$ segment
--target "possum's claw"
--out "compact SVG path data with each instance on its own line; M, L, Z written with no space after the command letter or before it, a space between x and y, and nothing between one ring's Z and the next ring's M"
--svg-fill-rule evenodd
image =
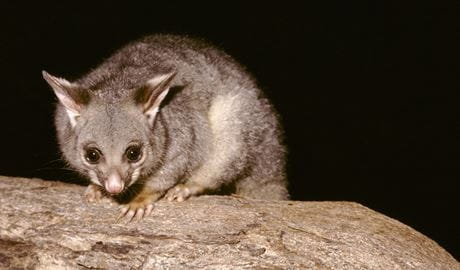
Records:
M120 213L117 218L118 222L119 220L124 219L128 222L135 221L139 221L144 218L150 215L154 207L153 203L159 199L164 193L149 191L148 189L140 192L132 201L125 205L120 208Z
M154 206L151 204L149 204L146 209L144 213L144 216L148 216L150 215L152 211Z
M168 201L172 201L177 200L175 201L181 202L185 200L191 196L191 193L189 189L183 185L178 185L168 191L167 195L165 197Z
M123 219L128 223L132 221L139 221L143 218L148 216L152 212L153 206L152 204L151 204L141 207L136 208L136 207L130 204L122 207L121 206L120 213L117 218L117 221L121 221L119 220Z
M203 188L200 186L196 184L184 183L186 184L181 184L177 185L168 191L168 192L165 197L168 201L173 201L175 200L179 202L185 201L187 199L192 196L194 196L202 192Z

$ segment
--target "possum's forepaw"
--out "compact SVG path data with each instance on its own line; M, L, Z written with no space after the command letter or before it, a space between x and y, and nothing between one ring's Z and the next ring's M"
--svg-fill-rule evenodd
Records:
M202 192L203 188L197 184L193 184L185 183L186 184L181 184L177 185L168 191L168 192L165 197L168 201L176 201L180 202L184 201L189 198L189 197L194 196Z
M164 193L158 192L146 191L144 190L135 197L132 201L125 205L120 208L120 213L117 219L120 222L123 218L127 222L138 221L145 217L149 216L154 208L153 203L159 199Z
M87 201L92 203L96 202L101 202L105 197L100 187L94 184L89 184L85 191L84 195L86 200Z
M119 216L118 216L117 220L120 221L125 218L126 222L130 222L134 220L137 221L141 220L141 219L150 215L153 209L153 205L152 203L148 204L136 203L131 203L122 207L121 207Z

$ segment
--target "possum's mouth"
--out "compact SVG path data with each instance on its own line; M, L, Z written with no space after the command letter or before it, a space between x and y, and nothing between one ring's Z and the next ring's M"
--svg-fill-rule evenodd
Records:
M140 176L141 172L141 168L136 168L131 174L126 177L124 177L116 170L111 171L107 177L102 177L95 172L91 170L89 174L92 181L97 184L103 187L107 193L109 195L113 196L122 194L129 187L136 183Z
M92 182L101 186L104 187L105 191L110 195L117 195L123 192L125 188L125 183L120 173L115 170L112 170L106 178L105 177L103 178L95 172L93 171L89 171L89 175Z

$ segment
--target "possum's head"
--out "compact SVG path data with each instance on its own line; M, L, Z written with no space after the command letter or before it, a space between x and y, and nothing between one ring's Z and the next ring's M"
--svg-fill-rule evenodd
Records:
M69 163L79 171L88 176L92 182L101 186L109 193L115 195L121 193L140 178L148 174L154 165L160 162L161 155L158 151L160 142L152 136L152 132L160 105L169 91L171 81L175 73L160 75L147 81L132 91L129 91L130 95L119 100L110 102L79 85L43 72L43 76L53 89L59 101L56 126L62 152Z

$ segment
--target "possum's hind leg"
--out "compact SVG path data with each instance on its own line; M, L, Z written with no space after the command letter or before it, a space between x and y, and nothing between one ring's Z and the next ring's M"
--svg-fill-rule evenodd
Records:
M245 126L244 128L243 114L251 113L243 111L244 97L237 94L230 94L217 97L212 103L208 115L209 123L212 134L212 148L208 156L201 166L193 172L191 177L185 182L174 187L167 193L166 198L171 201L175 200L182 201L188 198L205 192L218 190L223 186L228 184L235 180L244 170L247 165L247 149L244 138Z
M270 200L287 200L289 197L287 186L287 182L285 170L285 163L286 151L281 142L282 138L281 130L274 116L269 116L268 121L266 121L266 125L263 129L264 136L255 136L261 138L257 145L253 145L250 158L251 162L251 172L236 182L236 193L240 195L257 199Z

